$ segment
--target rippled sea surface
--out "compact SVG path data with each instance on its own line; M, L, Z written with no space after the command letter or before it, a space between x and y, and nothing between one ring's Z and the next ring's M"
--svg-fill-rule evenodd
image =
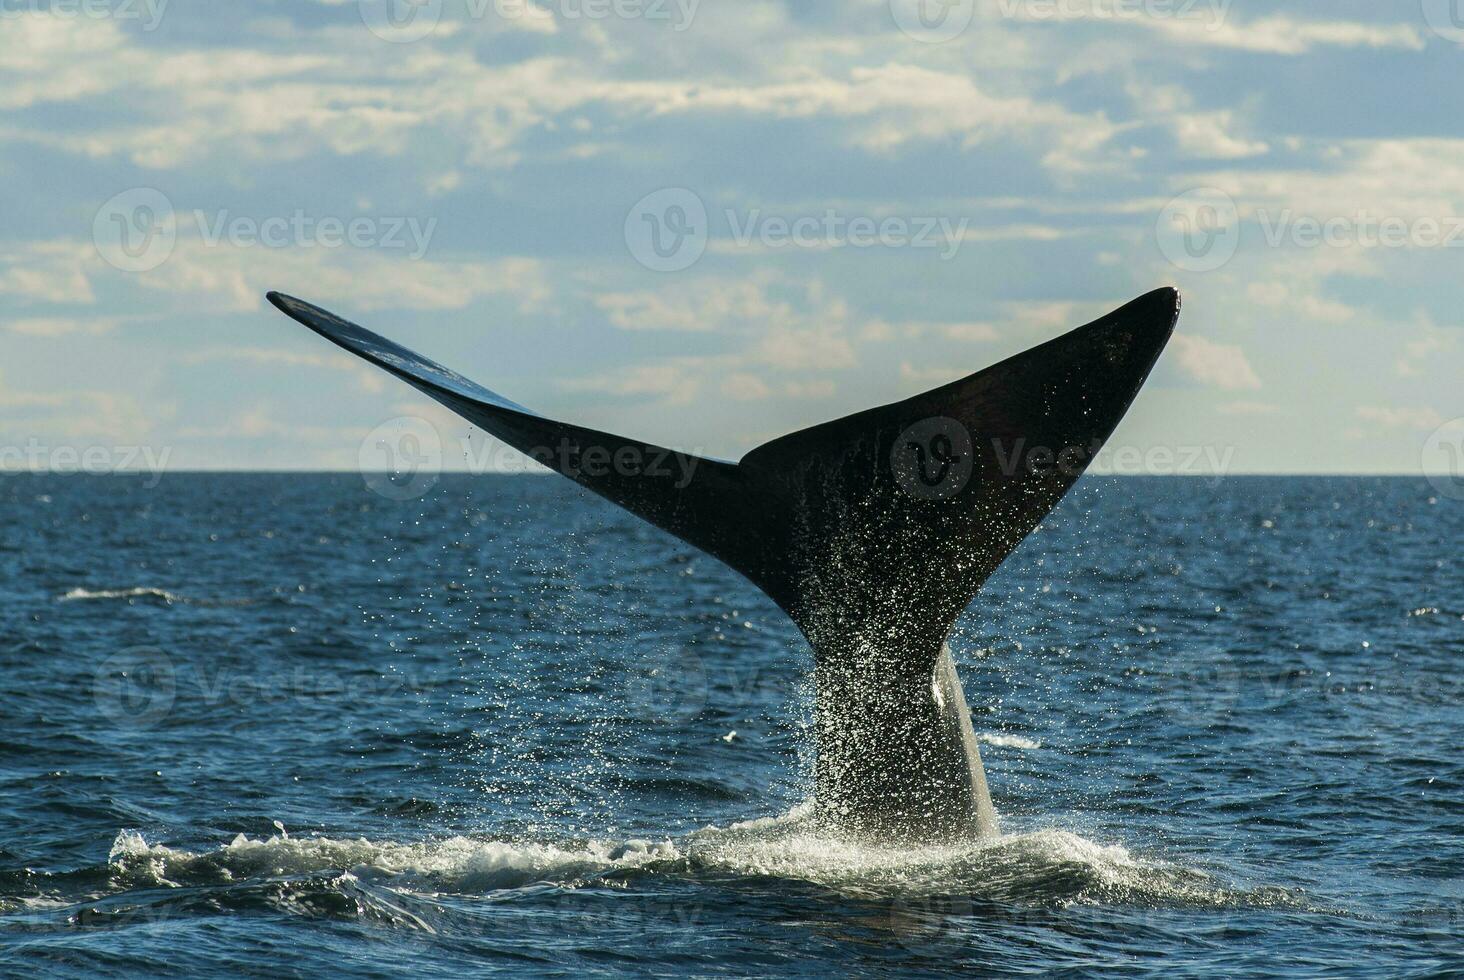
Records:
M1419 479L1086 479L990 581L952 638L1005 834L999 840L918 851L860 847L820 837L801 820L809 785L810 656L790 622L732 571L566 483L539 477L447 477L422 499L395 502L371 491L357 475L179 475L161 478L9 476L0 481L0 975L560 975L1017 974L1197 976L1434 975L1464 968L1464 559L1464 505Z

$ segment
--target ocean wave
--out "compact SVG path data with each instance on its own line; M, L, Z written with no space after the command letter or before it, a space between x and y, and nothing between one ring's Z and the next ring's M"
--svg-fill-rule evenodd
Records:
M210 607L244 606L254 604L255 600L246 598L230 599L212 599L187 596L156 587L137 587L93 590L77 586L56 597L58 602L101 601L126 601L130 603L137 600L164 606L183 604ZM281 600L288 602L288 596Z
M828 836L814 825L805 806L787 815L701 830L676 840L519 842L459 837L411 843L280 835L256 839L241 835L217 850L194 852L148 843L138 832L120 832L108 857L117 884L126 888L192 887L229 884L252 879L285 880L324 874L351 876L351 880L408 894L451 894L475 896L546 885L572 888L613 878L625 884L642 878L780 880L810 884L851 899L885 900L914 896L965 895L987 900L1047 905L1080 902L1107 902L1162 906L1231 907L1293 901L1282 889L1243 891L1223 885L1207 874L1169 863L1138 858L1122 846L1100 844L1070 832L1049 829L928 848L876 847Z
M137 832L122 831L114 842L108 861L130 887L166 887L200 885L258 877L288 877L330 871L349 872L361 879L395 879L406 885L470 893L517 887L541 881L572 883L609 871L631 869L659 862L679 860L673 845L639 841L616 843L591 840L564 844L498 841L459 837L412 843L276 835L256 840L241 834L216 851L192 852L149 843Z
M128 599L148 599L168 604L189 602L187 598L158 588L144 587L135 587L124 589L100 590L91 590L84 588L74 588L57 597L58 601L66 602L73 601Z

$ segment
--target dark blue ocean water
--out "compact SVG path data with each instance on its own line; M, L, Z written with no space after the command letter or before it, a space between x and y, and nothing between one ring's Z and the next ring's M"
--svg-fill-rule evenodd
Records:
M1434 975L1464 969L1463 505L1412 479L1086 479L994 577L953 640L1005 834L999 841L912 852L858 847L818 837L797 817L808 787L809 655L790 623L736 574L564 482L536 477L446 478L423 500L387 501L353 475L166 475L155 488L131 477L8 476L0 480L0 974L101 976L368 975L885 975L925 973L1198 976Z

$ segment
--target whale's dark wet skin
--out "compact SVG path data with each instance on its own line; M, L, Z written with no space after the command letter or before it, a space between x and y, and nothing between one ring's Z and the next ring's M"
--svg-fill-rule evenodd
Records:
M510 445L733 567L770 596L795 622L813 647L817 698L816 812L829 826L854 835L917 843L996 833L996 821L962 689L945 642L954 623L990 575L1070 489L1125 414L1171 334L1180 309L1177 291L1162 288L1094 322L970 376L903 401L809 428L761 445L736 463L696 458L627 438L545 418L375 334L301 300L271 293L273 304L323 337L385 369Z

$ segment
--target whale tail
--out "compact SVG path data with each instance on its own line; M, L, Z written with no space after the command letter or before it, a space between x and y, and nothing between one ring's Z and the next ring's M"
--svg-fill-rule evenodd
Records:
M966 770L941 773L943 763L975 753L968 719L953 733L930 735L926 748L889 759L891 731L917 727L931 731L950 729L949 697L934 695L935 710L925 705L931 691L954 682L954 668L938 662L953 623L1004 558L1030 533L1085 470L1132 403L1173 330L1181 304L1175 289L1157 289L1098 320L955 382L900 401L794 432L755 448L737 463L681 456L689 465L666 465L674 455L665 448L539 415L411 351L308 303L276 293L268 294L274 306L332 342L376 364L501 440L738 570L788 613L812 644L817 671L820 724L819 796L846 801L841 811L863 811L876 796L933 794ZM917 786L885 768L910 768L912 756L933 775ZM953 821L984 824L977 803L968 798ZM946 809L916 798L910 813ZM912 698L928 716L910 717Z

